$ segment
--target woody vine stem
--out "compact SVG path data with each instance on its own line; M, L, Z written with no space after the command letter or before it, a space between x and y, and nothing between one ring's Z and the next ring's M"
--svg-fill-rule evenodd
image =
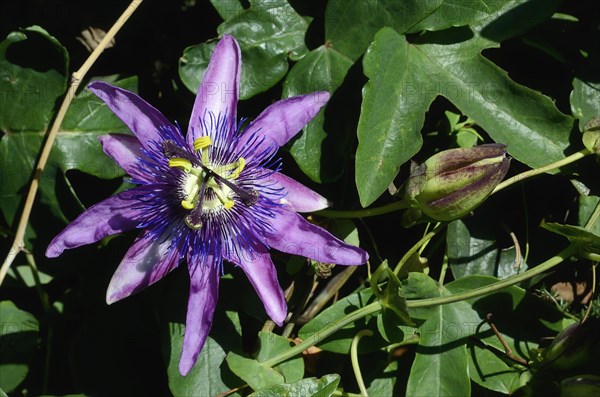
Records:
M0 270L0 287L12 263L20 252L24 251L24 237L42 175L50 154L54 141L67 111L72 101L81 82L89 70L117 33L121 29L143 0L133 0L125 11L120 16L81 67L71 75L70 83L62 103L57 113L53 123L48 133L38 161L36 165L32 179L17 228L14 239L8 254L4 261Z

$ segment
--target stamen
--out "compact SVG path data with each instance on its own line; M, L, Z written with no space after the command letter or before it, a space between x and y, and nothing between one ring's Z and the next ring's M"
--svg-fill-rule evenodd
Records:
M169 167L174 168L179 168L189 174L192 169L192 163L188 160L184 158L178 157L172 157L174 158L170 158L168 163Z
M194 140L193 145L195 151L198 151L207 147L211 145L211 140L210 136L204 136Z
M246 164L246 162L244 158L242 157L240 157L236 163L236 167L230 177L233 179L237 179L243 170Z
M234 206L235 202L224 194L221 188L216 180L212 180L209 186L214 192L219 200L223 205L226 209L230 209Z
M213 179L216 182L223 183L238 195L244 204L249 207L255 204L258 200L258 192L252 189L246 190L238 186L227 179L222 177L209 168L202 164L200 166L205 172L208 177ZM221 188L217 184L217 188L213 188L215 192Z
M257 191L253 189L244 189L236 185L228 180L224 178L219 178L220 181L227 186L237 194L245 205L249 207L255 204L258 200L259 195Z
M232 171L229 176L226 177L229 179L237 179L243 170L246 164L245 158L241 158L237 161L229 164L218 166L214 168L214 172L220 175L222 175L226 172Z
M187 160L194 165L198 165L198 161L197 158L186 150L178 146L176 142L172 140L164 140L161 144L165 157L170 158L175 157L182 158Z
M203 181L198 193L198 189L195 189L195 205L191 211L184 219L185 222L188 227L195 230L201 229L203 225L202 218L203 212L203 208L202 204L203 202L208 180L208 176L206 176ZM196 187L198 186L196 183ZM183 200L182 203L183 206Z
M195 208L193 201L188 201L188 199L184 200L182 200L181 203L182 207L187 210L191 210L191 209Z
M185 222L188 227L195 230L201 229L203 225L202 218L202 206L198 206L192 210L184 219Z

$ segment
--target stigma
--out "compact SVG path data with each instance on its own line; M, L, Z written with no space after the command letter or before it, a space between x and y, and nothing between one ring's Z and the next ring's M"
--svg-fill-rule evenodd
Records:
M224 210L229 211L235 206L237 201L249 207L255 204L258 200L258 193L253 189L243 188L238 185L236 180L240 177L246 166L246 161L242 156L232 163L220 164L212 161L210 154L211 139L208 135L193 140L194 154L180 147L173 140L165 140L162 144L163 152L168 159L168 166L182 170L184 174L181 185L181 207L190 212L185 217L185 224L192 229L200 229L203 225L203 219L206 214Z

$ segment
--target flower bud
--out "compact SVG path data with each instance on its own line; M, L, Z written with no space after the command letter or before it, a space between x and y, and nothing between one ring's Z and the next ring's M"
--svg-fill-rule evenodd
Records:
M404 198L411 208L405 212L403 222L406 227L421 221L433 220L438 221L450 221L464 216L481 204L501 181L508 171L510 159L506 154L506 146L501 144L486 144L471 148L462 148L446 150L436 154L420 165L412 168L410 176L404 187Z
M556 371L575 370L582 370L586 369L589 363L594 362L600 352L600 343L597 337L600 331L600 319L592 318L588 318L586 321L574 323L562 330L556 337L550 346L544 352L544 359L541 366L546 370Z
M600 376L589 374L583 374L565 379L560 382L560 397L575 397L596 396L600 395Z

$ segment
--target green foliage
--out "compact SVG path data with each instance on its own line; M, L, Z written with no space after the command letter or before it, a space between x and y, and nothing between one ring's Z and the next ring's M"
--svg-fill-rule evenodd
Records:
M21 310L11 301L0 301L0 317L1 321L0 334L0 350L3 354L0 358L0 390L7 392L12 392L21 384L28 374L30 364L37 346L37 342L39 333L39 322L31 313Z
M167 359L167 375L169 379L169 388L174 395L183 396L191 393L199 395L215 395L225 392L239 383L239 379L234 375L224 369L220 368L224 366L228 350L241 348L241 329L237 312L226 312L224 316L217 316L214 326L220 328L222 338L216 339L209 336L195 366L186 377L181 376L178 369L179 360L183 345L183 339L185 332L185 326L179 323L168 322L168 336L165 342L165 350L169 352Z
M335 374L326 375L319 379L315 378L308 378L299 380L295 382L276 385L265 388L251 394L252 397L261 397L300 396L329 397L334 393L340 380L339 375Z
M523 260L522 254L514 245L507 248L499 248L493 235L493 231L484 224L474 224L468 221L456 220L449 223L446 239L448 257L453 276L457 279L474 274L505 278L527 270L527 265Z
M230 369L256 391L262 390L271 386L282 384L283 382L292 383L301 380L304 374L304 367L302 359L298 358L284 362L272 368L264 366L261 362L265 361L289 349L290 342L278 335L267 332L259 332L259 346L260 346L255 359L246 358L234 352L228 353L226 359Z
M239 41L243 61L241 79L240 98L249 98L271 87L284 77L288 69L288 58L294 60L298 59L305 55L308 51L304 43L304 37L309 23L302 17L296 13L286 0L257 1L250 1L250 8L242 10L239 2L230 1L217 5L221 16L224 20L217 29L220 36L227 34L233 35ZM188 89L195 93L198 89L216 42L212 41L189 47L185 50L179 65L180 77ZM250 35L245 33L252 31Z
M545 364L552 338L589 314L591 323L598 314L598 297L589 296L600 252L600 182L599 175L600 56L597 8L593 0L572 3L553 0L336 0L306 2L287 0L186 0L155 5L145 1L94 66L79 88L58 131L27 228L25 243L0 288L0 395L175 395L328 396L360 392L353 367L358 365L369 395L591 395L598 390L598 366L570 368ZM210 334L195 366L185 378L178 369L183 342L189 285L187 261L143 292L108 307L104 300L109 280L135 235L113 237L49 261L43 253L56 233L85 209L129 185L120 182L125 173L101 150L99 135L131 132L85 85L99 79L140 94L172 120L186 123L199 85L219 37L235 36L243 52L239 117L253 118L278 99L327 90L332 98L311 122L280 151L283 171L334 202L333 208L305 216L340 238L369 252L369 263L351 270L273 251L272 255L290 312L282 328L267 321L266 310L242 270L225 263L217 310ZM41 2L33 14L23 2L9 1L3 9L0 49L0 239L3 257L8 253L46 135L68 90L69 77L88 55L75 39L77 27L90 25L108 29L118 10L84 2ZM472 147L484 143L506 143L516 184L494 193L474 211L452 222L402 228L402 186L418 164L447 149ZM586 291L559 305L535 292L565 283ZM351 340L365 328L374 334L359 341L357 363L350 359ZM563 162L531 180L521 173L556 162ZM597 338L585 334L576 344L597 352ZM408 254L410 258L401 270L386 267ZM594 153L573 164L568 155ZM331 269L331 275L314 271L319 266ZM436 235L419 243L436 226ZM512 285L498 290L497 284L512 281Z
M12 34L0 44L1 80L8 82L5 103L0 109L0 128L5 134L0 141L0 166L3 172L0 194L3 198L0 207L8 223L13 223L18 208L32 175L43 140L57 103L66 91L68 55L60 43L41 28L33 27ZM86 90L82 90L75 99L56 138L56 142L40 185L40 199L58 219L66 220L56 192L56 180L65 178L68 170L78 170L97 177L109 179L123 176L123 171L102 152L97 136L111 132L126 132L125 128L103 102ZM124 88L135 89L136 80L131 78L115 83ZM43 53L42 62L30 57L34 52Z

